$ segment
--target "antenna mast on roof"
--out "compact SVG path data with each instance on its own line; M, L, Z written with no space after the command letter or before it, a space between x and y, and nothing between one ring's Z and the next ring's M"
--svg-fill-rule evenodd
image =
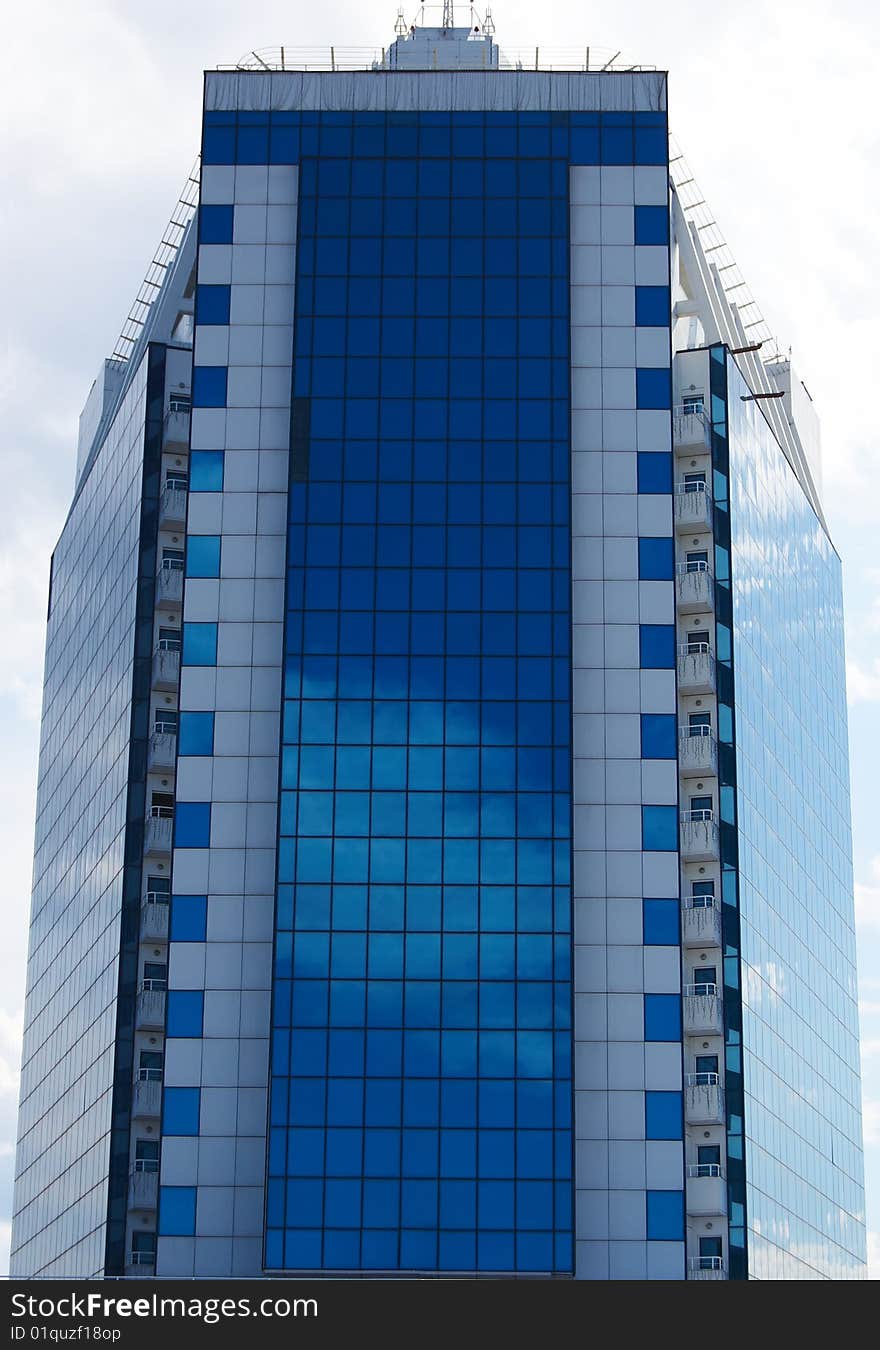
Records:
M443 30L448 31L454 28L454 4L453 0L444 0L443 7L442 26Z

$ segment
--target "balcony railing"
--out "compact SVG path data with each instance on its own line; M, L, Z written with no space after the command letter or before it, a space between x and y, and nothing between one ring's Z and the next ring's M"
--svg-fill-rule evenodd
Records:
M158 1119L161 1111L162 1071L158 1070L140 1070L139 1075L134 1084L132 1099L132 1117L140 1119ZM159 1075L155 1078L144 1079L141 1075L146 1073Z
M145 854L170 854L172 838L173 807L151 807L145 824L144 847Z
M675 488L675 519L677 527L682 530L701 529L705 530L711 528L712 521L711 512L713 499L706 483L678 483Z
M715 685L715 661L707 642L681 643L678 648L678 682L680 691L688 693L704 693L713 692Z
M687 1166L687 1176L690 1178L722 1178L724 1174L721 1164L713 1163L711 1164L691 1164Z
M707 1072L695 1072L686 1074L685 1081L687 1086L716 1086L720 1084L720 1074L717 1072L709 1071Z
M187 494L184 488L166 484L161 492L159 512L159 528L167 528L173 525L183 526L186 520Z
M718 765L717 741L709 726L700 725L683 729L680 733L679 742L679 771L685 775L707 775L716 774Z
M180 400L172 403L165 417L164 424L163 449L187 451L189 446L190 418L191 409L187 401Z
M154 688L162 690L176 690L179 684L180 670L180 643L178 642L176 648L164 647L161 641L154 653L152 671L152 683Z
M676 587L676 598L679 611L686 613L706 613L712 610L714 605L714 578L707 562L702 561L695 563L687 563L677 568Z
M676 452L683 454L693 454L708 453L710 446L710 425L703 410L689 407L679 406L673 410L673 441Z
M719 858L719 833L718 824L713 810L682 811L680 818L680 834L681 854L684 859L690 861L709 861Z
M157 573L156 590L156 603L158 607L169 608L179 606L182 600L183 580L183 562L177 559L164 559Z
M723 1000L716 984L709 983L685 984L683 1001L685 1030L687 1034L720 1035L723 1030ZM687 1090L694 1093L721 1092L719 1088L706 1087L692 1087Z
M169 930L169 911L168 896L162 897L162 901L151 901L149 892L145 902L141 907L140 918L140 939L161 942L167 941Z
M682 906L682 939L685 947L720 946L722 935L720 906L715 897L693 897Z
M688 1259L688 1279L727 1279L726 1271L722 1257L693 1257Z

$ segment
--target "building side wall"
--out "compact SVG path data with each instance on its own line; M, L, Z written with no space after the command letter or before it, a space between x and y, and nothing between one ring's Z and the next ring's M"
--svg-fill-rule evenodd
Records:
M67 522L53 558L42 727L11 1266L16 1276L92 1277L103 1272L104 1259L128 774L147 372L146 358L138 370Z

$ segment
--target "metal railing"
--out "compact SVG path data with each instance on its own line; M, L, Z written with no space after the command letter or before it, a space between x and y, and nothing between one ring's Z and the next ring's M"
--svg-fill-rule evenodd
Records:
M720 906L717 897L713 895L703 895L686 897L683 901L683 908L688 909L716 909Z
M151 978L145 978L142 982L141 988L143 992L167 992L168 988L167 976L165 979L154 977Z
M137 1081L146 1082L157 1082L161 1083L163 1080L163 1070L158 1068L139 1068L137 1074Z
M683 992L686 996L697 997L718 997L718 984L711 982L701 982L703 983L685 984L683 988Z
M675 484L675 492L679 495L688 496L701 493L705 494L707 500L711 500L711 494L707 483L701 482L682 482Z
M689 1164L687 1167L687 1175L689 1178L710 1177L722 1178L724 1175L721 1164L713 1163L711 1164Z
M716 1256L702 1256L689 1258L688 1263L688 1268L693 1271L706 1270L716 1270L721 1271L724 1269L723 1258Z
M174 815L174 810L173 806L168 806L154 805L149 808L149 817L159 819L172 819Z
M716 1086L720 1085L720 1076L718 1072L707 1072L703 1073L687 1073L685 1080L687 1086Z
M133 1251L129 1253L129 1258L127 1264L133 1265L154 1266L156 1261L156 1255L155 1251L150 1252L144 1251Z
M710 809L698 809L696 810L684 811L680 813L680 823L689 823L702 822L706 823L713 822L715 818L714 810Z
M184 560L176 558L163 558L160 565L161 570L170 572L183 571L184 565Z
M702 654L710 654L710 644L706 641L689 643L682 643L678 645L678 655L682 656Z
M222 70L330 72L387 69L389 64L389 49L384 47L304 47L274 46L248 51L234 64L220 64L215 69ZM616 72L655 71L657 66L621 60L621 52L607 47L584 46L579 48L538 47L523 48L498 47L498 68L504 70L526 70L592 72L612 71ZM482 33L470 39L490 46Z
M176 735L178 730L178 723L175 721L167 721L157 719L154 723L154 734L167 735Z
M712 728L710 725L699 723L701 724L693 724L680 730L680 740L689 740L693 738L704 738L712 736Z
M148 904L168 904L170 901L170 893L149 891L145 895L145 902Z
M674 416L682 417L687 416L696 416L706 424L707 420L705 413L705 405L701 402L699 405L693 406L682 404L675 405L672 410Z
M163 638L158 641L156 650L161 651L180 652L182 648L182 640L179 638Z
M134 1173L147 1173L154 1174L159 1171L159 1159L136 1159L134 1165Z
M677 575L682 576L699 573L709 573L710 569L708 561L702 560L693 560L677 566Z

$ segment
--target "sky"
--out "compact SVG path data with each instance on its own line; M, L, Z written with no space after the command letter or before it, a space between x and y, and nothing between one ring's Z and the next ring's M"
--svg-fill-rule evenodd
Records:
M7 1267L49 559L72 494L78 416L102 359L109 354L198 149L202 71L264 46L377 48L392 41L396 0L325 0L319 7L276 0L76 0L42 0L38 6L17 6L6 19L1 144L7 193L0 231L3 342L0 346L0 632L0 739L7 768L0 782L0 852L5 860L7 918L0 953L0 1273ZM564 0L497 0L492 10L501 47L596 48L669 70L671 127L782 350L790 348L823 422L825 512L844 564L860 981L869 1244L873 1278L880 1278L880 840L876 765L880 758L880 566L876 546L880 446L874 404L863 392L876 386L875 317L880 310L880 273L875 264L880 216L880 134L874 94L880 61L880 12L872 1L740 0L716 7L699 0L619 0L602 8ZM405 3L406 22L415 21L418 9Z

